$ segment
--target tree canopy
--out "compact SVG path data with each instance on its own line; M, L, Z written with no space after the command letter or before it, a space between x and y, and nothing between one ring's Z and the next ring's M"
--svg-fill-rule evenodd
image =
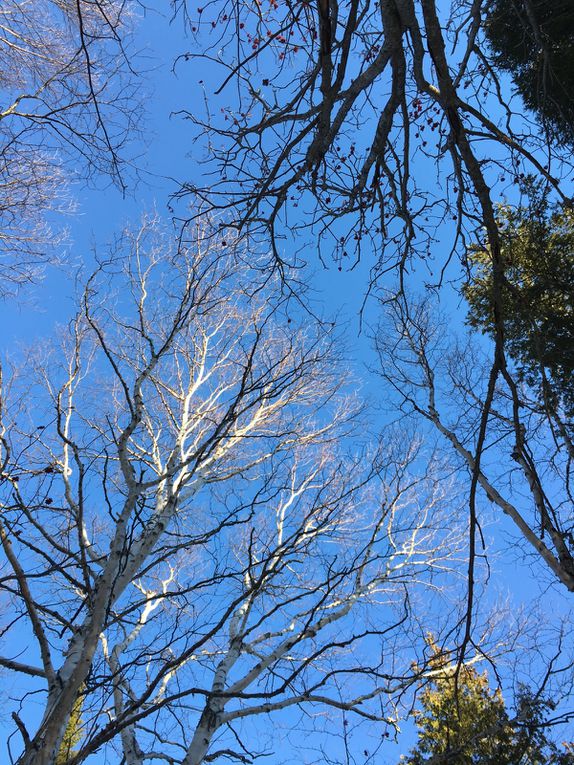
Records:
M1 684L0 727L10 765L89 765L93 762L249 765L281 748L285 762L354 763L360 750L370 765L411 710L421 683L420 741L411 765L452 757L457 765L545 765L559 755L546 732L547 692L562 698L574 687L574 636L564 605L574 592L574 456L572 364L572 178L569 79L571 4L492 0L255 0L172 1L170 19L164 2L132 0L5 0L0 11L0 319L15 342L0 354L0 668L10 682ZM519 691L514 713L475 666L486 655L505 690L533 676L541 692ZM72 219L76 240L65 273L56 256L67 239L60 214L75 211L72 188L81 181L85 216ZM376 348L354 341L340 309L351 297ZM24 287L47 308L41 319L11 298ZM428 650L425 633L453 645L452 655ZM330 293L319 296L318 261L328 271ZM150 82L143 99L132 77L145 67ZM507 74L514 77L532 111L523 110ZM495 583L516 590L501 608ZM142 135L144 101L154 131ZM461 288L471 307L466 327ZM515 602L538 607L524 616Z
M491 283L492 321L490 360L481 364L484 385L470 405L474 415L472 437L464 440L465 462L471 472L468 507L475 528L483 451L497 439L495 399L505 399L505 452L499 456L511 472L519 463L532 504L545 520L553 513L545 509L544 466L553 459L547 450L541 459L533 458L529 446L538 436L521 399L520 380L505 333L505 240L498 213L498 201L514 196L524 178L531 174L548 186L554 201L569 202L572 155L517 104L487 36L488 4L477 0L441 4L431 0L394 0L380 4L368 0L322 1L297 5L272 3L264 7L220 0L190 11L190 24L199 43L199 51L188 54L212 65L221 85L214 90L222 108L186 113L208 150L209 182L182 184L180 197L197 199L220 214L221 225L268 244L272 254L268 268L277 268L285 282L298 277L309 252L318 252L325 264L334 261L339 272L354 268L359 261L368 265L367 294L380 293L386 301L403 301L399 310L406 318L417 314L407 306L411 295L420 289L443 296L466 279L468 252L478 246L487 252ZM540 540L544 533L524 521L524 512L517 511L517 523L570 590L574 591L574 566L569 543L570 519L556 531L561 564ZM560 469L569 475L574 445L559 425ZM563 492L570 498L570 481L566 478Z
M549 131L553 140L572 146L574 142L574 3L570 0L493 0L487 7L486 36L494 52L496 66L510 73L526 106L535 112Z
M155 758L182 765L199 765L230 751L234 760L254 759L261 741L249 742L248 733L258 717L287 719L309 707L348 713L355 720L392 728L391 700L416 682L405 630L416 631L421 609L411 607L409 591L440 590L444 570L455 570L464 532L449 515L458 494L438 463L419 470L420 445L404 436L387 446L360 442L357 400L344 394L345 376L331 331L286 320L281 298L239 247L175 243L148 221L125 237L87 279L62 347L54 344L48 358L33 358L22 373L5 378L0 421L0 542L8 567L0 582L0 594L11 602L16 617L2 627L5 643L26 646L15 658L0 655L0 665L40 684L44 707L31 736L18 709L14 716L24 741L19 765L52 765L65 759L74 765L120 745L128 765L138 765ZM33 384L37 405L30 413L19 406ZM384 640L396 650L373 657L368 648ZM24 682L18 686L24 701L29 690Z
M16 291L20 285L37 279L46 264L57 262L66 239L63 215L74 211L73 186L79 182L97 184L113 182L125 190L130 169L128 145L133 146L138 137L139 103L133 83L134 63L130 58L128 42L133 3L111 0L4 0L0 14L0 295Z
M473 666L449 661L448 655L432 642L433 654L428 672L430 679L419 697L421 708L414 713L418 731L418 745L400 762L406 765L570 765L574 762L574 748L569 744L566 749L557 746L548 736L548 714L554 706L550 701L529 691L526 687L520 687L514 716L509 712L499 689L491 690L487 671L480 672Z
M570 207L551 206L545 194L539 189L530 187L526 205L515 207L508 205L499 207L498 214L501 236L501 253L504 265L504 281L502 287L502 314L507 352L517 364L521 377L534 389L541 404L553 408L563 408L568 419L574 417L574 213ZM488 251L476 248L469 255L473 271L471 279L463 291L469 303L469 323L492 334L494 330L493 292L491 258Z

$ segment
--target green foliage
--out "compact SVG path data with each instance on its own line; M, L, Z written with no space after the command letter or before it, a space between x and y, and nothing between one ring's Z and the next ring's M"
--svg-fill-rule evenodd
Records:
M554 139L563 144L574 145L574 0L493 0L487 11L486 33L498 66L511 73L518 90L526 105L537 113L551 133Z
M415 713L419 732L417 746L406 760L407 765L421 765L434 757L456 765L470 765L474 763L510 763L509 754L512 747L512 731L500 691L491 692L486 674L480 674L470 666L461 666L457 681L455 675L456 667L448 663L441 655L437 647L433 646L434 654L431 664L433 679L420 695L422 709Z
M506 281L502 286L502 310L505 334L506 352L516 363L521 377L535 392L540 402L556 411L561 407L569 418L574 414L574 211L550 207L545 195L537 188L529 186L529 205L515 208L505 206L499 208L502 254L504 260ZM469 305L468 322L492 335L494 327L492 288L492 272L489 251L477 249L468 254L474 275L463 291Z
M75 748L82 738L82 730L83 726L82 717L83 695L84 694L80 693L75 703L70 716L59 751L55 760L54 765L66 765L71 757L75 754Z
M566 751L560 750L546 735L547 713L551 706L549 702L534 696L525 688L521 690L517 703L517 714L513 719L508 714L500 691L490 689L486 672L480 673L470 665L462 665L457 672L457 665L450 663L431 641L434 654L431 663L432 680L420 695L421 709L415 713L418 729L418 744L407 757L401 759L402 765L520 765L574 765L574 754L570 748Z

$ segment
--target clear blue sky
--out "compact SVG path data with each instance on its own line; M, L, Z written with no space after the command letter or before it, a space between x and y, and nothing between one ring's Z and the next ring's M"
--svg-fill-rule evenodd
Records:
M148 121L144 128L145 142L136 163L140 169L141 181L123 197L114 187L89 189L75 188L79 210L69 218L70 240L69 257L71 263L90 262L94 246L101 248L127 223L136 221L142 213L156 208L159 213L168 217L167 206L169 194L176 190L179 180L201 179L203 150L200 145L191 143L191 127L186 121L172 114L182 107L190 108L190 102L211 90L214 73L195 61L173 68L174 58L191 47L182 32L180 20L169 23L169 17L149 12L139 23L135 46L143 54L135 68L146 70L142 83ZM327 269L313 261L306 272L316 294L317 311L338 317L345 334L350 361L364 381L364 392L378 405L387 397L380 380L369 373L366 367L374 362L368 332L359 333L358 309L361 305L368 275L369 259L368 252L364 262L353 272L338 272L336 266ZM69 277L70 267L48 269L44 283L25 292L18 304L13 300L0 304L0 324L3 329L4 353L13 354L24 344L39 344L52 335L54 323L67 323L73 304L73 284ZM506 598L510 609L533 608L532 598L540 598L541 574L537 561L529 568L518 554L515 561L501 551L508 550L509 528L493 523L485 528L493 547L492 567L495 572L485 600L484 609ZM389 743L379 752L378 763L394 763L400 752L406 752L413 742L412 725L405 723L405 736L397 747ZM455 294L451 293L443 297L443 307L457 323L463 314ZM549 585L545 596L555 613L567 610L566 600ZM364 316L366 328L376 322L376 310L373 302L368 302ZM372 430L383 427L387 415L373 409Z

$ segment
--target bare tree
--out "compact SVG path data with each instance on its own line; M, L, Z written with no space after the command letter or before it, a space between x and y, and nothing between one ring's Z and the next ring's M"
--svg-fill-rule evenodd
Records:
M272 4L264 9L236 0L189 9L189 23L201 46L184 59L204 58L222 75L203 118L196 109L186 114L209 139L209 168L217 172L206 188L182 187L181 195L200 194L214 207L231 211L231 223L241 229L267 231L278 263L292 263L275 241L287 228L308 239L310 234L318 240L323 255L344 266L373 245L373 280L392 269L404 275L406 266L423 258L436 239L437 229L451 221L452 254L466 252L465 239L473 241L478 227L484 227L495 259L497 234L491 192L502 193L527 170L546 179L560 195L560 176L572 171L568 161L521 112L519 103L499 80L484 33L488 12L487 2L466 0L439 7L435 0L396 0L382 5L365 0Z
M125 188L124 145L137 131L137 108L131 76L131 64L122 38L128 33L130 4L114 0L6 0L0 10L0 212L1 292L13 291L18 285L33 278L42 264L55 256L55 245L62 242L62 225L51 214L71 210L69 185L77 180L102 176Z
M394 301L389 304L388 321L383 323L376 339L384 379L396 392L403 411L419 413L440 432L458 457L464 471L474 476L485 497L511 520L533 552L542 559L555 578L574 593L574 521L572 510L574 503L571 491L573 447L570 430L559 407L545 407L537 394L524 382L517 387L517 400L502 386L495 387L488 415L488 430L481 427L489 380L486 352L476 344L445 333L443 323L436 318L436 308L428 301L417 304ZM520 408L520 444L516 444L516 407ZM471 536L471 563L479 543L478 536ZM475 461L480 438L481 465Z
M485 384L473 405L475 431L465 458L470 468L469 509L472 548L478 533L476 495L485 473L480 465L485 447L496 440L500 423L495 403L502 397L511 454L526 480L546 534L557 547L546 560L554 559L562 581L571 587L574 572L569 544L570 522L553 522L552 502L547 507L539 467L523 434L532 426L516 370L508 360L502 296L507 266L496 208L497 196L512 195L526 174L534 177L559 201L570 205L571 158L526 113L499 74L485 34L489 5L481 0L458 0L449 6L432 0L393 0L387 2L319 0L313 3L271 3L264 8L238 1L210 3L191 13L190 23L202 43L200 53L222 72L216 95L224 99L220 109L209 108L203 117L187 113L209 143L208 166L219 171L214 183L205 188L183 187L181 196L198 195L213 207L227 211L226 225L270 238L275 264L288 279L290 266L301 266L303 248L313 241L326 261L333 258L340 271L363 257L370 264L370 290L390 274L404 299L411 278L437 291L448 283L459 287L468 274L467 254L474 246L488 254L493 346ZM283 249L281 238L296 234L300 248ZM562 477L571 446L562 438ZM541 532L534 534L545 557L547 548Z
M444 574L457 567L460 534L449 517L455 492L436 466L420 471L420 447L415 443L370 455L345 453L357 405L343 394L344 378L329 336L309 326L298 329L265 285L268 278L251 255L249 268L229 241L182 243L176 248L149 223L109 254L86 282L79 311L57 350L31 357L20 380L14 375L4 381L1 447L2 543L5 559L0 585L15 612L4 628L5 655L0 660L6 671L22 674L20 702L13 715L16 733L9 738L10 758L23 765L54 763L65 735L68 764L83 762L91 753L113 751L128 765L155 759L192 765L224 758L250 762L251 740L242 741L259 717L324 707L393 728L393 704L417 674L410 646L422 632L411 612L419 587L438 593ZM31 713L30 694L43 700L40 721Z

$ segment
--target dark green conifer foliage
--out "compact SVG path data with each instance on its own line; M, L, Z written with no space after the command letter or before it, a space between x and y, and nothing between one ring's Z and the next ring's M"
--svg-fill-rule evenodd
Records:
M562 410L569 419L574 415L574 213L571 209L552 208L539 188L529 186L529 202L524 206L499 208L499 216L506 282L502 287L503 313L506 352L516 363L521 378L531 386L541 405L555 411ZM492 335L494 325L492 290L492 272L489 252L478 248L469 253L473 274L463 291L469 305L468 323Z
M574 145L574 0L493 0L487 8L486 33L497 65L510 73L525 104L539 116L555 140L563 144Z
M562 749L548 739L546 726L548 711L553 707L548 701L534 696L524 687L519 694L516 715L510 717L499 689L491 690L486 672L481 673L471 665L463 665L457 670L457 665L448 661L438 647L431 642L434 656L431 660L432 679L420 695L421 709L415 712L418 729L418 743L408 756L401 758L401 765L574 765L574 751L571 744Z

